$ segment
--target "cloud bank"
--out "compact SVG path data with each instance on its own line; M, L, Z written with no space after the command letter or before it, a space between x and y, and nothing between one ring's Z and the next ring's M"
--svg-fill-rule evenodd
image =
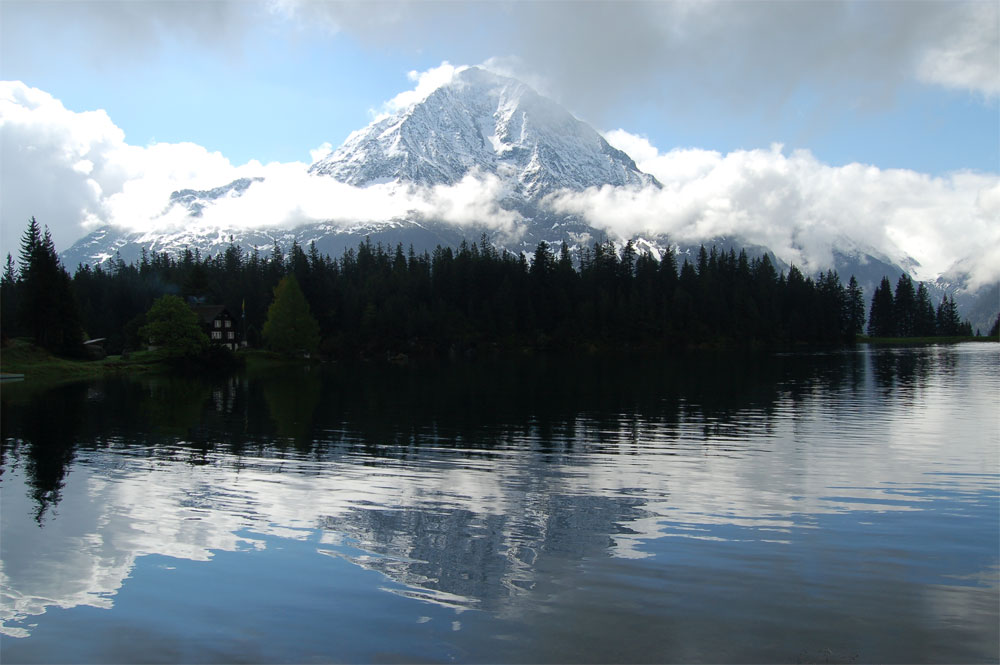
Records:
M348 34L374 47L419 49L436 41L475 53L468 36L480 34L475 25L484 21L510 27L491 43L492 52L518 56L507 60L518 79L529 80L532 74L545 73L542 89L598 122L624 100L634 101L636 89L648 100L677 110L687 107L685 90L697 89L700 99L707 93L717 101L768 112L801 91L817 96L815 107L851 108L887 105L900 87L912 81L974 93L994 100L1000 93L1000 5L989 0L902 2L748 2L709 0L702 2L478 2L474 13L451 2L312 2L304 0L276 0L270 6L274 14L303 26L320 26L333 34Z
M3 227L1 251L17 256L20 235L32 215L51 230L58 249L64 249L92 228L106 223L131 230L150 231L193 226L224 229L293 227L318 220L343 225L399 219L438 220L461 226L481 226L516 238L521 215L501 208L497 203L506 193L504 184L494 175L472 172L452 187L419 188L389 184L360 188L307 174L307 162L234 165L220 154L191 143L132 146L125 142L124 134L103 111L75 113L47 93L19 82L1 82L0 87L0 196ZM183 189L207 190L243 177L264 177L239 197L227 197L206 208L201 218L191 218L181 206L167 207L170 193ZM433 72L429 76L413 75L418 87L409 95L412 104L429 86L447 81ZM329 151L328 144L310 152L313 157ZM390 104L406 103L407 97L402 94Z
M51 228L58 248L64 249L98 223L149 231L199 226L210 229L289 228L317 220L342 225L399 220L436 220L460 226L491 229L516 239L524 227L520 214L499 207L509 185L492 174L471 172L455 186L426 188L395 184L354 187L323 177L309 176L306 162L234 165L221 154L190 143L132 146L104 111L72 112L50 94L15 81L0 83L0 189L3 253L17 254L18 240L30 215ZM663 189L602 188L555 194L544 202L554 211L578 215L596 227L623 238L638 234L668 234L674 241L695 243L730 234L771 248L782 259L814 272L832 266L832 248L873 250L897 262L914 257L917 277L931 280L959 263L974 287L1000 278L1000 176L965 171L938 178L908 170L885 170L857 163L838 167L823 164L807 151L784 152L781 146L723 154L701 149L676 149L663 153L644 138L619 129L604 135L662 183ZM243 177L264 177L241 196L223 198L193 219L181 206L166 207L170 193L182 189L210 189ZM393 99L386 107L401 108L424 97L462 68L446 64L412 76L416 88ZM314 157L330 150L326 144L311 152Z
M553 195L547 202L555 211L579 215L596 227L623 238L638 234L668 234L674 241L695 243L720 236L737 236L772 249L782 259L814 272L833 266L832 248L874 250L905 266L908 256L920 262L914 269L920 279L934 279L961 259L969 263L973 287L1000 279L1000 261L992 249L1000 245L1000 176L962 171L940 178L902 169L884 170L860 163L837 167L820 163L809 151L799 150L786 155L779 144L764 150L740 150L728 154L696 149L676 149L663 154L643 138L620 129L604 134L609 142L633 156L639 168L657 177L664 188L631 189L604 187Z

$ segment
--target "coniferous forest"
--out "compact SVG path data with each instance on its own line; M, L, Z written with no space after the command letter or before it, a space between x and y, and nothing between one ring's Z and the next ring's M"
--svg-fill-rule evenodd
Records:
M6 337L29 336L51 350L72 354L75 339L105 337L109 353L142 348L146 315L155 300L167 293L226 306L244 328L249 345L259 347L278 283L287 275L293 275L319 328L318 350L331 356L383 353L444 353L493 348L588 349L662 349L722 345L849 344L867 323L869 335L892 336L964 333L952 300L946 299L935 311L922 284L916 289L904 275L893 294L886 278L873 297L870 318L854 276L846 287L832 270L812 280L795 267L780 273L767 256L749 259L746 254L702 248L692 262L668 251L658 260L648 253L638 254L630 241L619 251L607 240L572 255L564 244L557 251L542 241L532 259L493 247L484 235L479 242L422 253L363 242L336 259L293 243L287 254L277 244L268 252L245 252L235 244L213 257L186 250L179 256L143 253L141 260L127 265L119 257L97 267L78 266L72 278L60 264L50 238L33 219L25 232L18 264L9 255L2 279L3 332Z

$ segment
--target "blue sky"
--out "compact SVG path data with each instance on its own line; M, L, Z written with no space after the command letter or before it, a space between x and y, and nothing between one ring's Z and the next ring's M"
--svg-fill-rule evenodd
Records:
M723 151L765 147L774 142L811 151L822 161L837 165L855 161L934 174L960 169L1000 170L1000 131L996 93L922 82L906 59L920 35L898 35L899 62L873 48L869 62L851 60L833 44L827 53L813 54L798 69L794 49L810 41L806 36L787 39L787 51L776 56L762 54L756 81L740 79L748 68L721 57L705 62L698 47L682 43L661 68L654 62L627 87L615 80L608 96L600 93L618 65L627 72L643 54L616 53L621 63L603 61L591 79L584 59L575 72L585 82L558 80L573 52L550 62L545 58L568 38L553 36L550 46L529 44L518 23L550 21L553 33L561 28L555 17L582 8L575 3L530 3L525 6L485 3L420 4L399 16L399 23L413 21L412 31L378 16L388 11L371 4L371 16L355 16L361 9L321 12L242 2L219 5L217 12L198 12L187 3L133 2L127 10L115 2L4 2L0 77L46 90L75 112L104 108L132 144L190 141L221 152L234 162L303 160L311 149L326 141L335 145L370 120L370 111L410 85L406 72L426 70L443 62L478 64L493 58L520 58L519 70L550 85L557 99L600 130L620 128L644 136L661 149L696 147ZM848 50L852 41L837 31L863 36L882 20L877 3L814 3L861 16L829 28ZM783 13L781 4L743 3L735 7L775 20ZM708 13L720 22L735 5L723 4ZM789 61L779 72L767 73L774 56ZM803 15L809 29L823 29L821 11L811 22ZM586 51L586 33L571 48ZM753 50L732 57L754 59ZM726 38L737 26L717 32Z
M805 149L822 164L837 167L855 162L940 177L963 171L1000 173L1000 22L997 2L512 2L313 2L285 0L215 2L5 1L0 5L0 78L43 91L74 114L103 109L128 146L189 143L220 154L232 164L310 161L310 151L327 141L335 147L352 131L366 125L390 98L414 85L407 73L428 71L446 61L456 65L490 64L535 86L602 131L622 129L665 153L679 147L729 153L783 145L786 153ZM9 251L26 215L9 186L0 207L4 251ZM53 225L64 244L82 235L79 218ZM4 173L11 180L13 137L6 137Z

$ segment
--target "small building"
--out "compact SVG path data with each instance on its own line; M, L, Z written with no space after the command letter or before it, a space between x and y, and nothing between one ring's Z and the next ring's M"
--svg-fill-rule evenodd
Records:
M228 310L223 305L213 305L198 304L189 306L198 316L203 329L213 344L219 344L235 350L241 346L243 342L237 322Z
M106 338L95 338L83 342L83 349L87 358L93 360L100 360L106 358L106 347L105 349Z

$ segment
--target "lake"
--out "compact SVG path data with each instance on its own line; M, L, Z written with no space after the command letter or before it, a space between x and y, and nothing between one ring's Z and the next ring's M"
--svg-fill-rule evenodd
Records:
M39 390L26 383L2 387L0 661L5 662L664 662L921 663L998 662L1000 651L1000 344L981 343L806 353L719 353L653 357L501 358L474 362L334 365L256 370L214 380L164 377L120 378Z

